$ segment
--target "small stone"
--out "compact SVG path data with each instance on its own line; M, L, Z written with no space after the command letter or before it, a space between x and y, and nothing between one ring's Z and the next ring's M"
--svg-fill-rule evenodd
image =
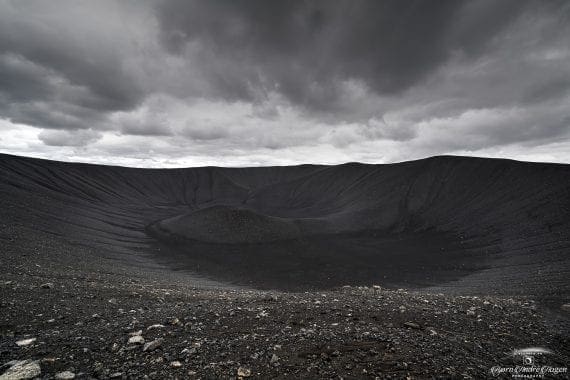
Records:
M35 342L36 340L36 338L27 338L29 339L25 339L17 341L16 340L16 345L21 347L23 346L27 346Z
M251 370L247 368L243 367L239 367L237 371L237 376L240 377L250 377L251 375Z
M74 379L76 374L70 371L64 371L62 372L56 373L55 378L55 379L59 380L63 380Z
M131 337L128 339L128 344L144 344L145 342L144 338L140 335L136 335Z
M123 376L122 372L116 372L111 374L110 373L109 378L113 379L114 378L118 378Z
M271 302L276 302L278 301L278 297L274 295L269 295L263 299L266 301Z
M41 368L38 363L38 361L26 360L21 361L15 361L12 365L4 374L0 375L0 380L12 380L31 379L41 375Z
M568 304L563 304L561 307L562 310L565 311L570 312L570 303L566 303Z
M187 356L192 355L197 353L197 351L196 347L191 347L193 348L186 348L181 351L181 355L183 356Z
M40 288L45 289L51 289L55 286L54 285L53 283L45 283L40 285Z
M149 330L162 328L166 327L164 325L160 324L154 324L150 326L146 329Z
M164 340L162 337L151 342L145 344L143 348L143 351L152 351L156 349L161 346Z
M133 332L129 333L129 336L138 336L142 335L142 330L140 330Z
M275 354L273 354L270 360L270 364L276 364L279 360L279 356L278 356Z
M170 363L170 367L174 368L178 368L182 366L182 363L179 361L173 361Z
M107 301L112 304L117 304L117 300L114 298L112 298Z
M412 322L405 322L404 325L406 327L414 329L419 329L421 328L419 324Z

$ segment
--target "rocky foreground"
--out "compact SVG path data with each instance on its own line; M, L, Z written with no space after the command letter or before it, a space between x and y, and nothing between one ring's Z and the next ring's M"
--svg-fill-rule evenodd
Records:
M492 366L513 363L509 354L513 349L534 346L548 347L558 354L555 363L559 366L567 365L570 345L567 336L560 335L544 323L544 316L534 302L522 299L503 299L483 297L450 297L446 295L347 287L336 291L297 294L236 290L200 290L163 282L150 282L141 278L125 279L123 283L108 282L102 277L47 278L11 275L2 282L1 345L2 379L11 379L10 374L27 372L29 378L194 378L481 378L488 377Z
M562 307L553 313L530 299L483 296L471 297L372 287L343 287L335 290L300 293L285 293L223 287L206 282L196 285L198 280L182 272L173 272L146 262L122 261L82 246L70 246L54 235L44 234L41 239L29 239L25 228L3 224L0 229L2 278L0 282L0 379L33 378L51 379L90 378L108 379L237 378L488 378L493 366L513 365L512 349L544 346L556 353L549 358L549 366L568 366L570 346ZM564 378L567 373L552 378Z

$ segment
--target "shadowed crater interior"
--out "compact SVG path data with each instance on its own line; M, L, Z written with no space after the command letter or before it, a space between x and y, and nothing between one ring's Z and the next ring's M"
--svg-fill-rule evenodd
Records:
M210 243L233 244L260 243L291 239L300 237L301 231L295 220L264 215L259 214L251 210L227 206L218 205L201 209L182 215L159 221L150 225L149 229L162 239L184 239Z

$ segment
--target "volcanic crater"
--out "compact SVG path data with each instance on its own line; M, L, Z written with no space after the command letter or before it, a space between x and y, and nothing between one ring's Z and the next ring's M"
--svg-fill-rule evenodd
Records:
M0 160L2 223L18 223L28 230L31 239L38 230L62 237L70 243L96 248L120 260L136 262L143 256L163 265L228 283L267 289L298 290L375 283L390 287L424 287L471 292L529 293L548 296L569 293L568 277L570 265L570 165L529 163L506 160L445 156L387 165L373 165L354 163L334 166L308 165L284 167L234 168L141 169L58 162L2 155Z

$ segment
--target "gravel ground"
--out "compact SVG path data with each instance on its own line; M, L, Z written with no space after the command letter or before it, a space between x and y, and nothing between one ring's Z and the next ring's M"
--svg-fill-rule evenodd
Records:
M562 308L547 311L539 303L524 297L468 296L368 287L344 287L328 291L292 293L226 287L154 265L143 260L118 259L82 246L71 246L55 235L36 233L37 239L27 239L26 228L4 225L2 231L0 299L0 379L10 379L10 373L33 378L149 378L153 379L184 378L214 379L219 378L412 378L489 378L493 366L512 366L521 363L510 353L515 349L544 346L555 353L539 359L551 367L567 367L570 356L567 314ZM552 377L567 378L567 372Z

